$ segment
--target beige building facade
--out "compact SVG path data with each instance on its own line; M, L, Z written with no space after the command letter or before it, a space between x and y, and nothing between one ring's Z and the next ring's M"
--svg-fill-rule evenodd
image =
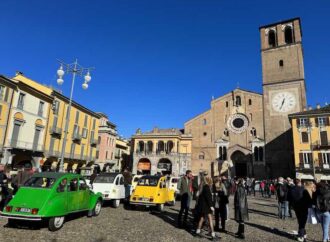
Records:
M153 175L158 174L170 174L174 176L178 176L184 174L191 166L191 140L192 138L190 134L185 134L182 130L176 129L163 129L155 128L151 131L147 132L141 132L140 128L132 138L133 165L132 170L134 174L149 174Z
M199 172L205 170L213 175L217 175L225 161L230 161L234 169L231 169L231 176L252 176L261 175L264 170L264 140L262 95L257 93L246 91L238 88L223 96L211 101L211 109L186 122L184 126L186 133L192 135L192 156L191 169L195 175Z

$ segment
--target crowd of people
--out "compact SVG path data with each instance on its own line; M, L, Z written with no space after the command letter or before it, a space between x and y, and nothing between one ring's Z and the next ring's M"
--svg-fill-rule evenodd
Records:
M307 223L316 224L321 224L323 233L323 242L329 242L330 210L330 185L325 181L305 181L303 182L299 179L295 179L279 177L277 180L269 180L257 181L252 178L234 178L230 180L225 177L209 177L206 173L202 173L197 177L193 177L191 171L187 171L179 184L179 188L181 196L181 207L178 218L178 226L181 228L187 226L187 220L191 202L195 196L196 202L193 212L195 231L196 236L200 236L202 227L207 225L212 239L216 239L215 231L226 233L226 222L229 217L229 211L228 207L230 194L234 196L233 204L234 210L234 218L238 225L238 229L236 236L241 239L245 239L245 227L244 222L249 219L247 196L252 195L256 196L256 192L260 192L260 196L264 198L270 198L274 195L278 203L278 215L279 219L283 220L296 217L298 225L297 241L306 241L307 236L305 228Z

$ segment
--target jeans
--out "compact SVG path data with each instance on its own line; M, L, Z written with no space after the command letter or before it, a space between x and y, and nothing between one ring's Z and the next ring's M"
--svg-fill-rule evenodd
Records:
M295 208L295 213L297 218L298 224L298 237L302 237L307 234L306 233L305 227L306 225L308 214L308 209Z
M181 199L181 207L179 212L178 223L179 226L182 226L182 216L184 212L184 223L188 222L187 221L188 214L190 205L190 200L191 200L188 194L189 193L184 193L186 194L182 194Z
M278 202L278 208L279 218L284 219L289 216L288 212L288 208L289 204L288 201L284 201L282 202Z
M220 221L220 217L221 219L221 227L224 231L226 228L227 211L227 207L226 204L220 204L219 208L216 208L215 211L215 228L218 229L219 229Z
M319 218L320 217L323 233L323 241L327 241L329 238L329 233L330 217L330 213L328 212L324 212L326 213L320 213L320 214Z

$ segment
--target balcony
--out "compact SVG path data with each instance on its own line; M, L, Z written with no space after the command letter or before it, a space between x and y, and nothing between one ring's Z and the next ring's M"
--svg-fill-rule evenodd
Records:
M7 140L7 144L8 143L10 147L18 149L28 150L40 152L43 152L44 148L44 145L32 143L33 142L27 142L19 140Z
M72 140L76 142L80 142L82 138L82 135L77 132L75 133L73 133L72 138Z
M98 141L98 140L92 138L90 141L91 146L95 147L96 145L97 147Z
M318 141L313 143L312 144L312 149L315 150L326 149L330 149L330 141L320 142L322 141Z
M53 126L49 128L51 129L49 130L51 135L61 135L62 133L62 128L56 127L57 126Z

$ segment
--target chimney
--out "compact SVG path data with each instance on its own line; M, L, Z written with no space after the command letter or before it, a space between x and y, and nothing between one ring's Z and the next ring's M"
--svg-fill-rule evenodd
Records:
M16 71L16 76L21 75L23 75L23 72L19 71Z
M317 104L316 108L319 109L321 108L320 104Z

